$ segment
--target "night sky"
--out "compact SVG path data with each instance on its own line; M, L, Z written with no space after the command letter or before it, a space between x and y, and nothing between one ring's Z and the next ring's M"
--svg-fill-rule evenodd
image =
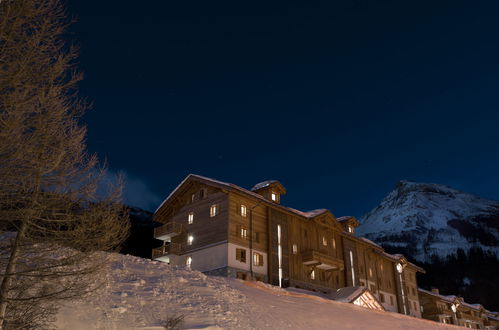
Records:
M400 179L444 184L499 201L499 1L265 1L118 1L70 0L68 10L79 21L70 28L69 38L81 47L79 67L86 75L80 86L80 94L94 103L86 117L89 150L108 160L111 172L124 171L128 176L127 202L153 211L187 174L195 173L250 188L257 182L276 178L288 189L282 204L303 210L328 207L336 216L353 215L358 217L375 207Z

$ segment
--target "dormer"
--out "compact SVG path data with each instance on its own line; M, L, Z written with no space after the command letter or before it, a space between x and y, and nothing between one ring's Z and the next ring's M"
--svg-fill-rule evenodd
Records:
M342 226L345 231L349 233L354 234L355 230L355 228L357 228L359 224L355 217L351 216L342 216L344 217L337 218L337 220Z
M250 190L260 195L273 202L278 204L280 203L281 195L286 194L286 190L279 181L275 180L269 180L257 184Z

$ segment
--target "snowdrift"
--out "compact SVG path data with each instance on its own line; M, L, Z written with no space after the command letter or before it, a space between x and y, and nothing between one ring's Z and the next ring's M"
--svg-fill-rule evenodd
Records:
M457 327L446 325L393 313L368 310L354 305L332 301L318 294L296 289L283 289L258 282L245 282L234 279L207 276L199 272L171 266L158 262L131 256L116 254L112 256L113 264L107 275L107 284L95 295L85 301L67 304L60 311L55 325L63 329L81 330L96 329L163 329L168 317L184 315L184 328L191 329L381 329L458 329Z

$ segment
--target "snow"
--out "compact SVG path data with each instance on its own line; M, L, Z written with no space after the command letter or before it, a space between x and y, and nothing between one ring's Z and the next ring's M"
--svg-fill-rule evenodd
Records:
M298 289L283 289L259 282L248 282L220 277L207 276L199 272L171 266L167 264L134 257L116 254L112 256L113 264L107 274L107 285L88 300L79 302L69 303L61 309L55 325L63 329L81 330L88 329L162 329L168 316L184 316L184 327L188 329L379 329L452 329L451 326L394 313L369 310L352 304L338 302L328 299L325 295Z
M449 225L449 221L457 220L466 222L477 228L482 229L499 239L499 230L473 219L479 217L493 217L499 215L499 202L489 200L442 185L401 181L389 195L383 199L380 205L365 215L360 220L360 225L356 231L358 236L365 236L378 243L382 242L397 246L404 246L408 244L406 237L414 238L413 243L417 249L417 254L412 257L420 261L427 261L432 254L443 256L454 253L460 248L466 251L473 246L478 246L485 251L490 251L499 255L499 247L481 244L477 242L472 243L456 229Z

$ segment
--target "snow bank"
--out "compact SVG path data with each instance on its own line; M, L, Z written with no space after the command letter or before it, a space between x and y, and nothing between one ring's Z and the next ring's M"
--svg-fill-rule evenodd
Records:
M184 327L190 329L381 329L451 329L455 327L393 313L373 311L349 304L328 300L324 296L310 293L304 290L292 289L286 290L257 282L245 282L233 279L207 276L199 272L171 266L162 263L130 256L117 255L113 256L113 265L107 275L107 286L87 301L68 304L59 313L56 325L63 329L81 330L94 329L161 329L168 317L181 315L185 317Z

